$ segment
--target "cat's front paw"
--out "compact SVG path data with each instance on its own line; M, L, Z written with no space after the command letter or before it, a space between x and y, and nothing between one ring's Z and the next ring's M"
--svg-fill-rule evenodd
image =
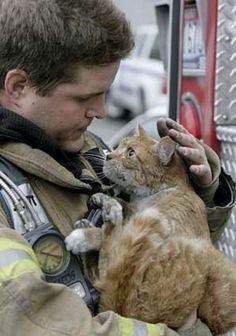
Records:
M114 199L111 198L103 205L102 214L104 222L110 222L115 225L121 225L123 220L122 207L119 202Z
M78 229L89 228L94 227L93 223L92 223L88 220L86 218L82 218L84 219L77 220L74 225L74 228Z
M65 245L67 250L72 252L73 254L77 254L81 252L86 252L90 250L90 248L89 244L87 240L83 229L75 229L77 230L73 230L70 235L68 235L65 239Z
M95 206L99 208L102 208L104 203L108 197L108 196L102 193L97 193L93 194L90 198L89 202L91 206Z
M114 224L114 225L118 225L122 224L123 218L122 211L122 207L119 202L115 199L109 196L102 193L97 193L93 195L92 195L90 199L90 204L94 206L96 206L102 209L102 214L104 222L110 222Z

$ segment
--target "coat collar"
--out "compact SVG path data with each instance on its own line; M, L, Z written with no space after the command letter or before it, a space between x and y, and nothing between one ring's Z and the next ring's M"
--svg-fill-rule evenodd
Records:
M101 190L106 189L96 175L90 164L84 165L80 179L76 178L73 174L48 154L41 150L33 148L26 144L17 142L0 143L0 154L18 167L30 174L38 177L63 187L88 190L88 192L93 190L92 185L95 183L99 185ZM86 135L85 146L86 151L96 148L96 142L88 135Z

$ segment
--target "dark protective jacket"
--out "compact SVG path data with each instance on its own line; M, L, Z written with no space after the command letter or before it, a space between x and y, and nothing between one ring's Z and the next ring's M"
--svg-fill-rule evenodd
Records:
M11 229L4 211L0 207L0 336L43 336L76 335L130 336L135 335L166 336L177 335L178 333L161 324L154 325L135 320L124 318L112 312L101 313L93 317L82 299L70 289L63 285L47 283L41 271L37 260L33 251L29 245L16 231ZM42 150L30 146L24 143L11 141L2 141L0 145L0 155L22 169L27 177L33 190L44 210L65 237L73 230L73 223L84 216L87 211L87 199L94 189L106 191L107 187L102 184L86 155L95 149L103 155L103 146L99 145L95 138L87 133L84 146L80 154L81 166L81 178L77 178L66 168L60 164L51 156ZM220 188L224 189L223 195L227 194L227 198L222 200L218 194L216 200L220 205L214 204L213 196L218 187L219 164L213 153L209 150L208 155L213 171L214 179L212 185L204 188L196 187L197 191L211 208L208 209L210 230L215 240L224 227L234 204L234 184L230 178L223 176ZM183 335L211 335L207 327L198 320L192 329L179 334Z

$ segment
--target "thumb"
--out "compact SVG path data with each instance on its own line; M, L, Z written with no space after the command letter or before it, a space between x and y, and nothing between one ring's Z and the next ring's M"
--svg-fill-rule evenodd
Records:
M189 329L193 327L194 323L195 324L197 320L197 310L194 310L191 314L185 321L182 327L177 330L180 331L184 331Z
M157 121L157 130L161 138L162 137L167 136L169 131L169 128L167 127L166 120L165 118L159 118Z

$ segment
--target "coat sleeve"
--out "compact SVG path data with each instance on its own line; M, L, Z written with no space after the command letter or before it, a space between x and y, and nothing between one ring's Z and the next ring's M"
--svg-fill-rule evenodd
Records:
M211 168L213 178L211 184L207 186L198 186L192 175L192 180L195 190L205 203L207 207L208 222L212 240L215 243L223 231L232 212L233 208L235 204L235 196L236 192L235 183L231 177L232 176L227 175L221 167L221 164L219 158L215 152L211 148L205 144L203 144L206 154L209 163Z
M235 183L229 175L225 174L222 169L221 174L219 178L219 184L217 189L214 195L211 205L207 207L208 220L212 241L216 242L219 238L227 224L232 212L235 205Z
M168 328L163 324L149 324L137 320L125 318L118 315L113 312L105 312L93 317L82 299L66 286L59 284L51 284L46 282L39 266L35 255L32 249L24 239L13 230L2 227L0 230L0 335L9 336L15 335L20 336L58 336L62 335L73 336L131 336L135 335L144 336L176 336L180 334ZM194 327L181 335L198 335L207 336L211 334L206 326L198 320Z

